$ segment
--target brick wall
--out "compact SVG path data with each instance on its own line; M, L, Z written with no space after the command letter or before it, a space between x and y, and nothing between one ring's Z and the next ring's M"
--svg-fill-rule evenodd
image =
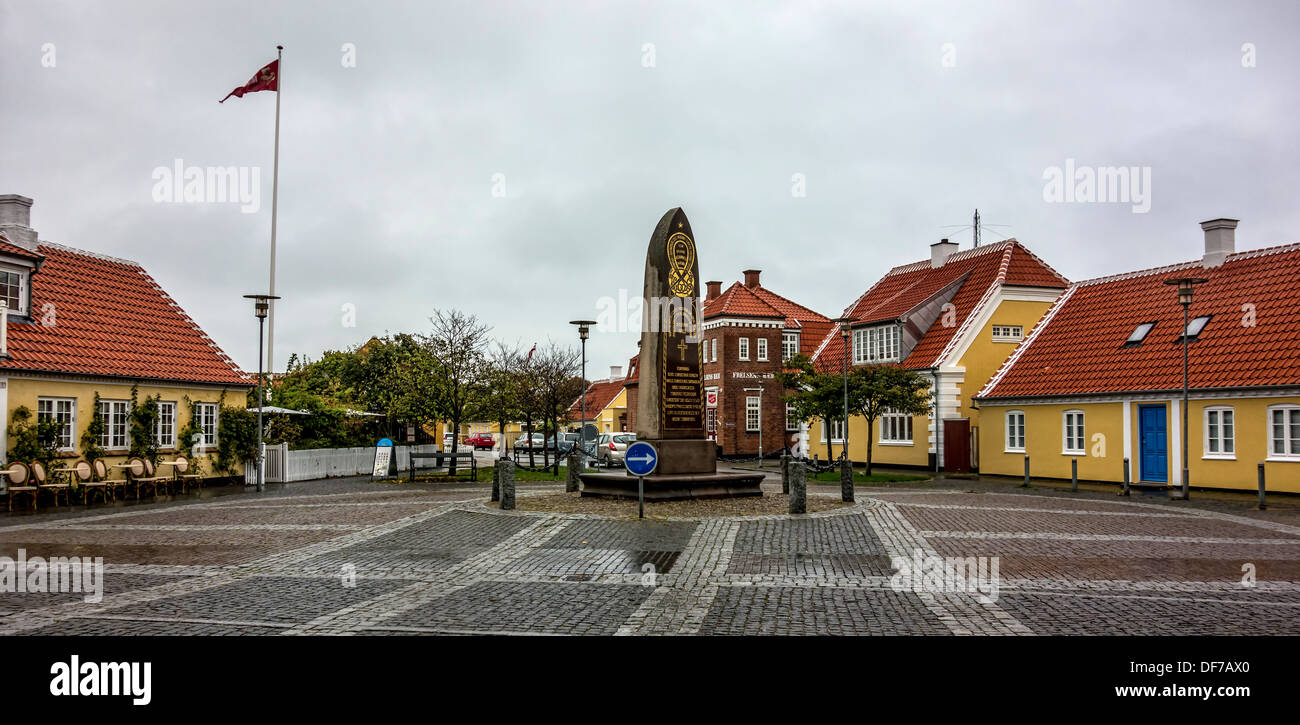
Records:
M725 456L754 456L759 452L759 435L757 431L748 431L746 424L746 397L758 393L746 393L743 388L762 386L762 449L769 453L787 445L784 393L773 376L781 370L781 327L723 326L705 330L703 336L709 347L709 360L704 364L705 388L717 388L719 395L717 411L717 440ZM747 361L739 359L739 341L742 337L748 339L749 357ZM767 340L767 361L758 360L758 342L759 338ZM718 341L717 361L713 362L713 342Z

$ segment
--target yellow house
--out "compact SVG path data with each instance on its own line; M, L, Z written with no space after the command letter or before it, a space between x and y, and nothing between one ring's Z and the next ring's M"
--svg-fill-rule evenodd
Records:
M921 374L931 381L933 411L928 415L885 414L875 421L871 435L872 463L962 472L979 469L980 412L971 399L1054 302L1069 282L1013 238L999 243L958 251L958 245L944 240L931 246L931 259L894 268L845 310L843 317L852 320L850 338L832 328L812 358L819 371L841 372L847 359L852 366L892 364ZM810 454L844 445L844 426L836 421L828 432L826 424L816 420L809 438ZM867 459L868 421L852 415L848 427L849 458L859 462Z
M599 434L624 432L630 430L628 414L627 392L621 366L611 366L611 373L608 378L592 381L583 395L576 399L568 411L568 422L576 427L582 419L583 403L585 396L586 406L585 410L587 423L595 426Z
M1027 456L1032 476L1069 479L1075 469L1080 480L1119 482L1126 480L1156 486L1182 486L1185 468L1189 486L1254 490L1262 465L1269 490L1300 492L1300 306L1300 244L1235 253L1235 219L1204 221L1205 251L1201 260L1077 283L1069 288L977 397L985 432L980 441L981 472L1022 476ZM1174 281L1196 278L1184 328L1184 313ZM1186 339L1188 404L1183 403L1184 335ZM1183 460L1183 434L1187 438L1187 457Z
M133 387L140 401L157 396L160 413L153 433L160 451L167 458L182 453L200 464L203 475L213 475L221 405L243 408L252 383L137 263L39 240L30 223L31 198L0 194L0 372L0 409L5 411L5 425L0 427L0 453L8 464L12 444L6 430L18 408L30 410L31 420L59 422L58 451L68 464L83 456L86 447L82 437L95 414L96 394L104 423L104 434L96 441L110 465L125 461L130 445L130 407ZM193 418L198 426L198 440L182 440L181 435Z

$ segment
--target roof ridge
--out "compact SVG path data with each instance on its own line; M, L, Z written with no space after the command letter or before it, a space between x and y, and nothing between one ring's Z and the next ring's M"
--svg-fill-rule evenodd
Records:
M1173 264L1082 280L1072 283L1072 286L1087 286L1165 273L1181 269L1204 266L1200 260L1191 260ZM1296 251L1300 251L1300 242L1283 245L1279 245L1252 250L1247 250L1230 254L1226 257L1224 263L1274 254Z
M1021 249L1040 265L1049 271L1062 281L1068 286L1072 282L1070 280L1036 254L1026 245L1014 238L1009 241L1014 241L1017 247Z
M89 257L120 264L142 268L139 263L131 260L73 247L66 245L45 240L39 240L37 246L38 250L41 246L48 246L65 252Z
M760 285L754 289L759 291L777 298L777 299L798 309L811 314L813 316L824 319L830 319L812 309L791 300ZM772 302L765 300L770 306Z

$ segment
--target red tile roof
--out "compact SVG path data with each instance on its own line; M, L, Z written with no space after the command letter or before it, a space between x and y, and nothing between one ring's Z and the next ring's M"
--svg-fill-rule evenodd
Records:
M11 320L8 327L8 359L0 359L0 370L18 370L182 382L194 382L247 386L251 381L138 264L41 241L36 254L18 247L18 251L34 257L43 257L43 265L31 278L32 322ZM13 254L9 241L0 239L0 252ZM50 325L42 324L47 313L54 322Z
M592 381L585 392L586 402L586 413L589 420L595 417L613 401L623 389L625 378L617 378ZM581 418L583 396L579 396L570 407L568 416L572 419Z
M747 287L738 281L717 297L704 303L703 319L723 317L744 317L768 319L782 319L786 329L800 329L801 352L810 357L833 324L829 318L761 286Z
M1163 282L1170 279L1192 275L1209 281L1196 286L1189 316L1213 316L1202 332L1189 346L1189 385L1193 388L1216 388L1300 385L1300 244L1230 254L1222 266L1206 268L1198 261L1076 283L1063 295L978 395L987 398L1181 390L1183 314L1174 289ZM1142 343L1126 347L1125 342L1139 323L1156 322ZM1254 325L1245 324L1253 310Z
M14 244L2 236L0 236L0 253L38 261L41 259L41 255Z
M628 365L628 373L624 380L624 386L638 383L639 379L639 371L638 367L639 359L639 354L630 357Z
M846 309L843 316L850 317L857 323L884 322L897 319L955 283L960 285L951 300L957 316L956 325L945 326L936 321L900 365L908 369L925 369L938 365L960 333L970 322L986 297L991 296L999 285L1064 288L1070 283L1014 238L1001 242L953 253L942 266L933 269L929 260L895 267ZM825 334L814 357L816 367L825 370L840 370L844 362L844 344L838 341L839 332L832 329Z

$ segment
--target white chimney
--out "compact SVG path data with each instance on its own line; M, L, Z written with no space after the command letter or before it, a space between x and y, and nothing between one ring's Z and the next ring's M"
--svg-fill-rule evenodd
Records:
M1201 226L1204 232L1205 245L1202 266L1207 268L1221 266L1229 255L1235 252L1235 229L1239 223L1236 219L1219 218L1202 222Z
M945 238L939 242L931 245L931 268L939 268L943 266L951 255L958 250L959 245L951 242Z
M0 233L13 243L34 252L38 246L37 232L30 227L30 209L33 203L32 199L15 194L0 195Z
M617 380L623 378L622 367L621 365L610 365L610 380Z

